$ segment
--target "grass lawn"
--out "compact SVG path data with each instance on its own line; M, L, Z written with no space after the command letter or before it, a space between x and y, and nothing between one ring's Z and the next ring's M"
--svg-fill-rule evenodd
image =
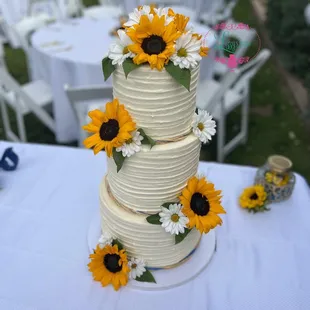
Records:
M265 163L268 156L275 153L284 155L290 158L293 162L295 171L303 175L310 182L310 138L303 123L298 110L294 107L292 95L288 91L286 86L284 80L278 72L275 66L274 60L271 58L260 71L252 82L251 89L251 111L249 127L249 136L247 144L239 147L226 158L226 162L235 164L259 166ZM28 80L26 62L25 56L22 50L14 50L7 46L5 48L7 66L14 77L23 84ZM50 143L56 143L53 134L40 123L33 115L26 118L26 124L29 142ZM252 27L257 28L257 22L251 8L250 0L239 0L238 5L234 12L234 17L236 21L248 24ZM230 137L239 130L240 114L238 110L229 116L227 124L227 136ZM204 148L201 155L202 160L215 160L216 139L214 140L210 147ZM97 0L84 0L85 4L89 5L96 4ZM0 139L5 139L1 122L0 124ZM251 56L257 47L253 45L248 53Z

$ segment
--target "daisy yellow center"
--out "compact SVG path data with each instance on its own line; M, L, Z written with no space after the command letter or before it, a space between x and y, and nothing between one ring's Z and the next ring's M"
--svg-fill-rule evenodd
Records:
M113 272L111 273L116 273L122 270L122 266L119 265L120 256L116 254L106 254L104 257L103 262L108 271Z
M193 212L198 215L200 216L204 216L208 214L210 210L210 205L208 199L200 193L196 193L194 194L193 194L191 199L190 206Z
M137 268L137 264L135 263L133 264L132 264L131 268L134 269L135 269Z
M127 54L128 52L129 54L129 50L127 46L125 47L124 47L123 51L123 55Z
M141 46L142 48L145 53L151 55L155 54L157 55L161 53L165 50L166 46L166 44L162 37L156 35L152 35L149 37L144 39Z
M174 214L171 216L171 221L177 223L178 222L180 217L178 216L180 215Z
M133 139L131 138L127 140L126 143L127 144L131 144L133 141Z
M251 195L250 198L252 200L257 200L258 199L258 195L255 193Z
M119 125L118 121L114 119L110 119L109 121L102 124L99 131L100 136L101 140L110 141L111 141L118 135L119 131Z
M178 56L181 57L187 57L188 54L186 49L184 48L180 48L177 53Z
M204 124L200 122L199 124L198 122L198 126L197 126L200 131L203 131L204 129Z

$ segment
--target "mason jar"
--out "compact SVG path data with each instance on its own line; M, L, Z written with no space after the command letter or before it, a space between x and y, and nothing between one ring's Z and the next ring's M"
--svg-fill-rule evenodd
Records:
M279 155L271 155L268 159L265 165L259 168L258 169L255 178L255 184L259 184L263 185L267 194L267 199L268 203L278 202L283 201L289 198L293 191L295 183L295 176L292 170L292 164L291 160L283 156Z

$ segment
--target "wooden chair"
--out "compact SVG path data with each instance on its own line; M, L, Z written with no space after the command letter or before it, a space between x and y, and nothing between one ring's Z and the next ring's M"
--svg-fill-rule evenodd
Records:
M227 75L219 82L212 80L203 81L198 85L196 106L199 108L205 110L212 114L217 121L217 162L223 162L226 156L236 148L241 143L246 144L248 133L248 127L250 92L250 81L271 55L271 52L267 49L263 49L253 60L239 68L227 73ZM230 142L226 143L225 137L226 133L226 116L240 105L242 106L241 125L241 130Z

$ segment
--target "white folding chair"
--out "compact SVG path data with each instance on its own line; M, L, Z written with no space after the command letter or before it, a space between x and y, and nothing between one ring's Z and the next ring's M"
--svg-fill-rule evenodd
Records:
M46 14L51 18L55 20L61 18L61 13L60 9L56 0L28 0L28 16L34 16L42 14Z
M234 9L236 5L238 0L230 0L226 5L226 1L221 1L215 0L212 6L206 10L204 9L203 4L204 6L204 1L200 0L200 8L199 10L201 11L200 20L203 23L211 27L212 27L227 20L231 18L233 10Z
M82 13L82 8L81 4L79 0L58 0L58 5L60 9L61 13L63 19L68 18L75 16L80 16Z
M235 69L235 71L230 72L219 82L212 80L203 81L198 86L196 104L198 108L206 110L213 115L217 122L217 161L223 162L225 157L237 147L240 143L246 143L248 132L249 103L250 89L250 81L271 55L271 52L267 49L263 49L253 60L239 68ZM225 142L226 126L226 116L240 105L242 105L241 126L241 130L231 141L226 144Z
M86 87L71 87L65 84L64 89L72 106L79 124L80 131L78 143L79 147L84 147L83 142L87 135L87 134L82 128L83 125L87 124L90 120L87 114L89 111L97 109L103 109L106 102L111 101L113 97L113 90L112 86L105 86L105 85Z
M108 4L106 1L103 5L98 5L87 7L85 7L82 0L79 0L82 8L82 11L84 16L92 19L96 19L117 18L124 14L124 8L122 3L118 5L114 0L111 4L109 0Z
M52 95L49 87L45 82L41 81L30 82L30 83L20 86L8 72L4 68L0 68L0 97L1 111L4 128L7 139L17 142L21 141L26 143L27 138L24 121L24 116L30 113L34 113L41 122L53 132L55 132L55 123L53 119L46 110L52 103ZM7 109L7 105L11 107L15 111L17 120L18 136L11 129L10 121Z
M229 60L224 53L224 48L227 43L232 42L237 40L238 44L237 48L233 53L237 60L244 56L247 50L251 45L254 39L257 35L256 29L251 28L249 29L225 29L220 32L217 38L217 42L218 50L217 56L223 59ZM214 68L214 75L220 77L227 73L229 69L227 65L220 62L216 62ZM226 22L227 25L232 25L234 26L240 24L231 19Z

